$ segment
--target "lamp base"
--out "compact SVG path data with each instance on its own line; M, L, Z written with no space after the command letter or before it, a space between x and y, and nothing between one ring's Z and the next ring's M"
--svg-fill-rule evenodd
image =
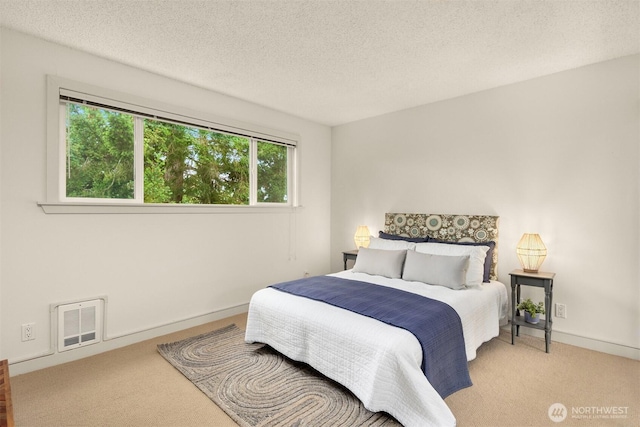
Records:
M523 267L523 271L526 273L538 273L538 270L536 269L537 270L525 269Z

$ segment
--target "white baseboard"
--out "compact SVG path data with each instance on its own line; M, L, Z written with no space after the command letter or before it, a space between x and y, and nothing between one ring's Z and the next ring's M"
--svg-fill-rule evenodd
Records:
M640 360L640 349L620 344L608 342L555 330L553 330L551 335L552 337L551 351L553 351L553 342L559 342L609 354L636 360ZM544 339L544 332L539 330L524 327L520 329L520 334L526 334ZM511 325L504 327L510 331Z
M12 377L18 375L95 355L149 339L186 329L239 314L248 312L249 303L247 303L198 316L115 338L82 348L65 352L57 352L34 357L30 359L13 362L9 360ZM609 354L628 358L640 361L640 349L619 344L613 343L554 330L552 334L552 342L559 342ZM526 327L519 330L522 333L544 339L544 332ZM510 324L502 327L510 332ZM553 343L550 350L553 351Z
M248 312L249 303L224 309L183 320L110 339L95 344L65 352L52 352L23 360L15 361L9 360L11 375L14 376L76 360L91 356L139 342L193 327L239 314Z

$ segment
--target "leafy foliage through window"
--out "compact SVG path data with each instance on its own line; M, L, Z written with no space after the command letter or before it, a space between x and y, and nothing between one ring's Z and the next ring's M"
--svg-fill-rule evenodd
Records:
M289 194L291 147L251 137L221 132L198 126L180 123L99 107L63 101L66 122L66 159L65 182L67 198L144 201L144 203L249 205L255 203L289 203ZM142 168L143 173L136 175L136 168ZM137 144L143 144L143 150L136 150Z
M66 173L67 197L134 199L134 122L132 116L110 111L86 107L75 104L67 104L67 168Z
M249 158L250 142L248 138L214 132L193 127L151 120L144 120L144 202L149 203L227 204L249 204Z

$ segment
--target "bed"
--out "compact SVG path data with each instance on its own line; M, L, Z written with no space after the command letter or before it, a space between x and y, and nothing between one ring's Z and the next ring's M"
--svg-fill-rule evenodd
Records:
M323 301L269 287L255 293L250 302L245 341L266 343L289 358L307 363L323 374L350 389L370 411L386 411L405 426L453 426L456 422L442 395L426 377L423 362L429 358L423 351L425 345L413 332ZM385 227L379 238L373 238L369 249L361 249L353 269L327 275L328 280L337 282L336 286L366 286L370 284L396 292L411 293L417 300L426 297L454 309L459 317L465 362L473 360L480 345L498 335L501 321L507 317L507 288L497 280L498 217L492 216L387 213L385 217ZM397 272L397 258L404 251L399 278ZM453 261L457 263L455 268L447 267L446 272L440 266ZM429 265L429 269L415 269L416 265ZM433 280L437 285L425 284Z

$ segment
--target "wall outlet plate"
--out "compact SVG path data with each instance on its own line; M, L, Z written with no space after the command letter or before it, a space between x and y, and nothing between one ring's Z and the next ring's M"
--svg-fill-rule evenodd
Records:
M558 318L566 318L567 316L566 309L566 305L564 304L556 303L555 306L555 316Z
M35 323L29 323L27 324L23 324L22 327L22 342L26 341L35 340Z

